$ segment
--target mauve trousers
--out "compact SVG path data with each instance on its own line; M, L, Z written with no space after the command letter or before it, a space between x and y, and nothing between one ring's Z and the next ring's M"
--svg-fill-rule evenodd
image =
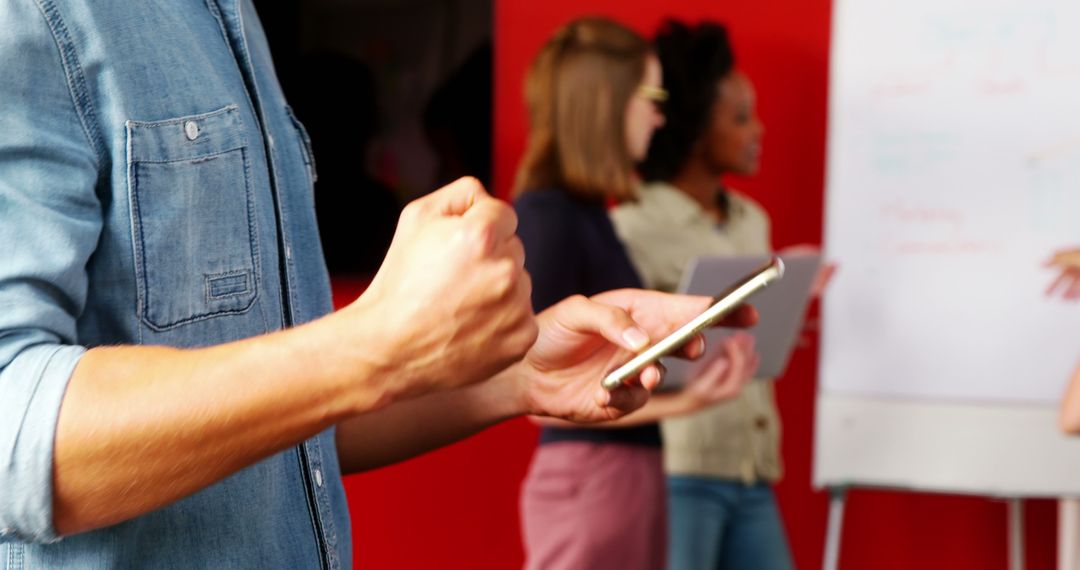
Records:
M642 445L570 441L541 444L535 454L521 494L522 528L527 570L661 570L665 567L667 534L666 485L660 448Z

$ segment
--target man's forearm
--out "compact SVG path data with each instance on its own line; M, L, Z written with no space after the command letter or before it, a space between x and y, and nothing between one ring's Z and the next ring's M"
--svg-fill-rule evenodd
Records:
M381 370L365 370L366 363L329 352L339 342L342 324L332 317L289 331L199 350L180 350L162 347L121 347L92 349L85 354L73 374L61 408L56 435L54 465L54 523L61 536L121 522L183 498L259 460L306 439L357 412L378 407L387 401L387 392L377 383Z
M341 470L346 474L376 468L406 459L462 439L507 418L528 414L557 417L594 425L598 422L612 421L644 405L660 374L654 367L652 379L642 378L612 393L604 391L599 383L608 370L645 346L628 338L631 328L647 342L648 335L664 337L708 306L710 297L685 297L645 291L623 290L598 295L599 302L576 296L562 301L537 316L541 334L524 359L488 380L468 387L430 394L394 404L374 412L359 415L338 425L336 437ZM656 417L688 408L683 395L675 395L658 405ZM756 321L756 313L747 306L725 321L726 326L750 326ZM647 332L637 328L640 323L647 327ZM633 312L642 318L635 322Z
M527 413L521 395L522 380L519 375L520 366L515 365L488 381L464 388L431 394L391 405L378 410L353 417L338 425L336 436L340 464L343 474L362 472L402 461L459 441L502 421Z

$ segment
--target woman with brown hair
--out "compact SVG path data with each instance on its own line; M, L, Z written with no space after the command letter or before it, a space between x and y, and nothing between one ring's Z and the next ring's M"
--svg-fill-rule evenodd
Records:
M544 46L527 74L526 93L532 128L515 187L518 233L526 249L526 266L533 279L533 305L538 311L574 294L590 296L607 290L641 286L641 281L617 237L607 213L607 204L635 199L634 164L645 157L652 134L665 120L658 107L665 97L659 62L649 43L628 28L608 20L592 18L573 21L559 30ZM662 417L690 412L737 395L756 365L749 336L741 335L725 343L725 355L682 392L654 396L644 408L629 418L598 428L583 428L543 419L540 444L523 487L521 509L527 568L653 569L664 567L667 526L660 432L655 422Z

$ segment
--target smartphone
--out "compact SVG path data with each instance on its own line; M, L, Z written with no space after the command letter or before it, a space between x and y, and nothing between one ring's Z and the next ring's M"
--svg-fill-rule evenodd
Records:
M783 277L784 271L783 261L775 255L768 262L748 275L714 298L713 304L702 313L660 341L640 353L632 359L610 373L602 381L602 386L609 391L613 390L624 384L626 380L635 377L647 366L676 351L702 331L720 320L745 302L747 298Z

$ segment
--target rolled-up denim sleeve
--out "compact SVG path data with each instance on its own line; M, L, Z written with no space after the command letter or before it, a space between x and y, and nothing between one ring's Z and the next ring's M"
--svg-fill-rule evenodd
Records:
M79 345L76 323L85 306L88 284L86 268L101 233L102 207L95 190L101 161L100 144L93 142L87 116L77 95L85 86L70 44L65 42L61 23L31 0L7 0L0 4L0 125L0 533L0 541L16 540L46 542L58 539L53 524L53 453L58 417L69 379L85 349Z

